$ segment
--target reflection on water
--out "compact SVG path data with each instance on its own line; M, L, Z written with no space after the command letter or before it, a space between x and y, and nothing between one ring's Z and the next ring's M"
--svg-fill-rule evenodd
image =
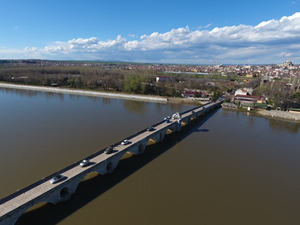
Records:
M108 98L102 98L102 104L105 105L109 106L110 104L110 100L112 99ZM97 99L99 99L98 97Z
M297 134L299 131L300 123L296 123L288 121L284 121L272 119L270 117L269 122L269 124L273 131L274 130L280 131L284 130L289 131L289 132Z
M13 89L11 89L13 88L0 88L0 92L8 94L14 94L18 95L22 97L28 97L30 98L39 96L43 96L47 98L47 99L52 98L57 98L61 100L62 101L64 101L64 97L66 95L61 93L47 92L43 92L32 90Z
M138 113L142 116L145 116L147 109L147 104L146 102L138 101L124 100L123 104L125 109L127 109L129 112L134 113Z
M258 127L262 125L258 123L257 124L258 118L256 117L260 117L261 118L260 120L268 121L268 123L271 129L275 131L282 131L284 130L295 134L299 133L299 131L300 123L293 122L293 121L277 119L267 117L267 118L262 117L259 115L258 115L251 113L235 112L235 111L224 109L226 110L222 110L222 113L225 118L235 117L238 118L240 114L241 115L247 115L247 120L248 126L254 127Z

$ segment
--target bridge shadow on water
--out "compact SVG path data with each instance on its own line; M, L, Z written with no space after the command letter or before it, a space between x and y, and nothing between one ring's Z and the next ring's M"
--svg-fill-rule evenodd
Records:
M89 203L108 190L159 156L171 148L189 135L194 132L210 132L206 129L200 129L202 125L214 115L219 109L216 109L203 116L201 116L196 120L192 120L190 124L183 126L181 132L178 132L166 135L163 141L146 147L145 152L141 155L127 158L120 161L117 167L112 174L108 174L104 176L99 175L91 179L86 180L80 183L76 191L68 201L62 202L55 205L48 203L36 209L24 213L17 222L16 225L41 225L39 224L48 225L53 225L58 223L66 218L84 206Z

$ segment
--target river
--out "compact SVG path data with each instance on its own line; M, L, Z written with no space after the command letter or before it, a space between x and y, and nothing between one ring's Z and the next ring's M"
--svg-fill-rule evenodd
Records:
M145 154L138 156L127 157L120 162L114 173L103 176L90 176L80 184L76 192L69 201L55 205L49 204L33 208L19 219L17 224L43 224L48 225L101 224L112 225L119 224L144 225L161 224L250 224L299 224L300 220L299 208L300 204L300 175L299 124L260 117L219 109L185 127L182 132L166 135L164 142L147 146ZM190 106L93 97L0 88L1 117L0 135L1 139L0 146L0 197L3 197L76 161L159 121L164 117L177 111L181 112L191 108Z

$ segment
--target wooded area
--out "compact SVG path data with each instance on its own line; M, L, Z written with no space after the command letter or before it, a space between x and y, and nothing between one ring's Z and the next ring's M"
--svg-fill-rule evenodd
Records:
M74 88L107 91L122 92L139 94L164 96L181 97L181 93L186 89L198 89L205 90L211 93L221 93L228 90L228 83L224 82L213 86L205 84L210 79L196 78L193 76L187 76L183 74L171 74L169 80L165 82L156 82L156 77L162 75L162 74L152 70L106 70L100 67L86 67L82 66L72 67L36 67L25 66L23 67L0 67L0 81L29 85L48 86L54 86Z

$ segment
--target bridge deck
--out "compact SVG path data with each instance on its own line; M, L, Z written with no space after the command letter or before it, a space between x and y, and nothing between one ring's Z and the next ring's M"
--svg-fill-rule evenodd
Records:
M154 135L153 134L169 127L173 124L178 121L170 118L170 123L161 123L154 127L156 131L145 131L137 135L130 138L130 143L127 145L121 145L121 144L114 146L114 151L110 154L106 154L103 152L101 152L89 160L94 164L86 167L81 167L79 164L67 170L61 174L68 178L64 180L55 184L51 184L47 178L44 182L38 184L34 187L26 191L22 191L17 195L6 201L0 204L0 218L10 212L16 209L49 191L58 187L59 186L63 186L65 182L72 178L77 176L87 170L93 171L93 167L105 162L115 155L121 152L125 153L130 146ZM203 107L198 107L194 109L194 113L190 110L182 114L181 117L183 119L193 114L203 110ZM205 105L205 108L216 104L218 103L210 103Z

